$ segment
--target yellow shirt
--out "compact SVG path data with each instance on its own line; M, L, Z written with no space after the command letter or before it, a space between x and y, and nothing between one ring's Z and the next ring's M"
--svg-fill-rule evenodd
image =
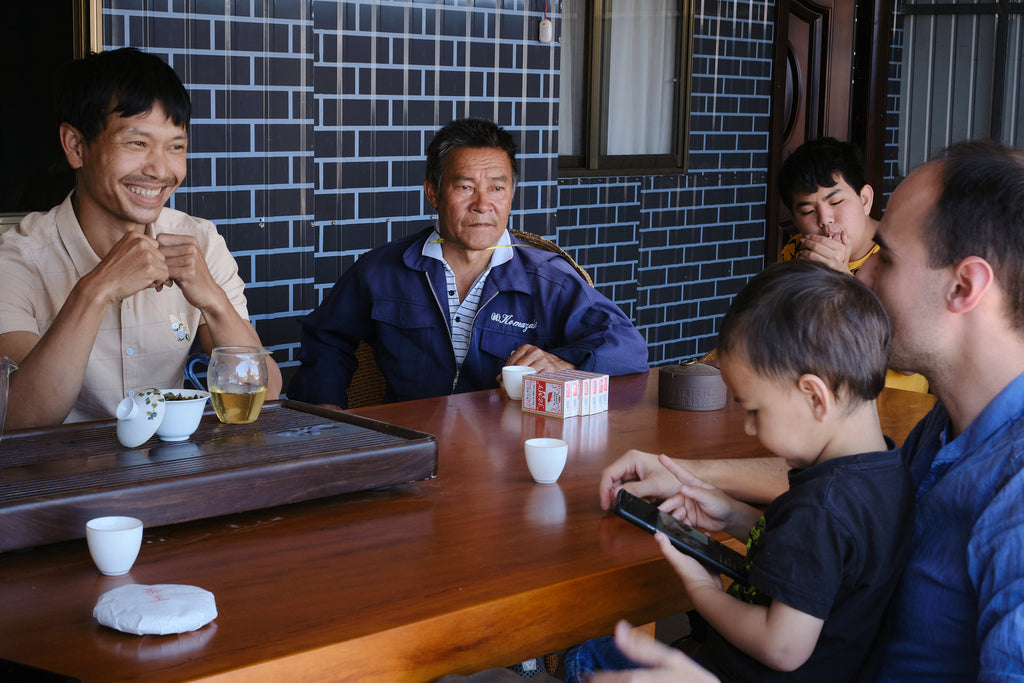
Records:
M886 374L885 385L886 387L922 393L928 393L929 385L927 379L922 375L916 373L908 375L892 369L888 369Z

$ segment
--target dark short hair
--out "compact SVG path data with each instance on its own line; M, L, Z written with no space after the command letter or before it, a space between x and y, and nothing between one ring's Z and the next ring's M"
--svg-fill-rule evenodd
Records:
M63 68L58 78L55 95L58 120L73 126L82 134L86 142L92 142L104 129L111 114L129 117L151 111L155 103L159 103L176 126L187 127L192 112L189 97L181 81L173 69L158 57L133 48L120 49L95 53L71 62Z
M505 130L490 120L471 118L464 118L452 121L440 129L429 145L427 151L426 179L439 189L450 152L457 148L495 148L504 151L508 156L513 174L513 188L519 181L519 167L516 159L517 147L514 137Z
M992 266L996 280L1006 294L1010 324L1019 331L1024 331L1024 152L992 141L967 141L950 146L938 156L940 183L939 197L928 220L929 227L922 236L928 249L930 267L935 269L949 267L972 255L983 258Z
M812 194L820 187L832 187L837 184L836 173L852 188L859 193L867 183L863 158L859 149L851 143L843 142L831 137L826 137L806 142L793 151L782 165L779 178L779 191L780 197L787 208L792 209L794 196L798 193Z
M795 381L803 374L813 374L823 379L838 397L846 387L849 399L874 400L884 387L891 328L889 317L879 300L870 289L850 275L810 261L794 260L773 264L752 279L734 299L721 324L718 347L721 353L736 353L744 357L754 371L760 375L783 381Z

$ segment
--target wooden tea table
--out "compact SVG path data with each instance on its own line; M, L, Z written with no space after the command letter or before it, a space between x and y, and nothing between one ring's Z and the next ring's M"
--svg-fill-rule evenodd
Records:
M438 476L428 481L167 526L147 528L138 562L127 577L102 577L92 565L83 539L0 553L0 656L91 681L430 681L444 675L507 665L610 632L617 618L644 624L688 609L681 586L649 536L598 507L597 486L601 469L629 448L693 457L748 457L764 455L755 440L742 433L743 411L730 401L724 410L702 413L667 410L657 406L657 371L612 379L609 412L566 420L524 414L498 390L360 409L354 413L437 436ZM204 629L179 636L131 636L102 627L92 618L92 608L101 593L123 583L198 585L215 593L219 617ZM532 436L558 436L570 442L568 464L557 485L534 485L526 468L522 442ZM886 390L879 403L885 431L899 442L933 402L930 396Z

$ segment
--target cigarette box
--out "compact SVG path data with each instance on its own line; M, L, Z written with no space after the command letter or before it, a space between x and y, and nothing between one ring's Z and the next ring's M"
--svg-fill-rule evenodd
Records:
M523 388L522 411L564 418L606 411L608 404L608 376L603 374L572 370L554 371L524 376Z
M523 379L523 389L522 410L526 412L565 418L579 414L579 401L580 381L576 379L557 376L557 373L538 373L531 375L526 375Z
M580 380L581 387L580 392L580 415L588 415L608 411L608 392L609 380L608 375L574 370L561 371L569 377Z

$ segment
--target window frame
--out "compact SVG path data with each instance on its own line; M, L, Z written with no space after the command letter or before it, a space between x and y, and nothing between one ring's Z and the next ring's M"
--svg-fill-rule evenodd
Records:
M604 65L603 50L605 39L602 23L606 0L582 0L586 5L584 24L585 33L583 87L584 112L581 117L582 155L558 155L559 175L569 176L638 174L647 175L685 172L688 167L688 146L694 34L693 0L678 0L680 12L680 32L678 70L678 89L676 96L674 122L675 147L671 153L656 155L600 155L601 137L606 105L602 86Z

